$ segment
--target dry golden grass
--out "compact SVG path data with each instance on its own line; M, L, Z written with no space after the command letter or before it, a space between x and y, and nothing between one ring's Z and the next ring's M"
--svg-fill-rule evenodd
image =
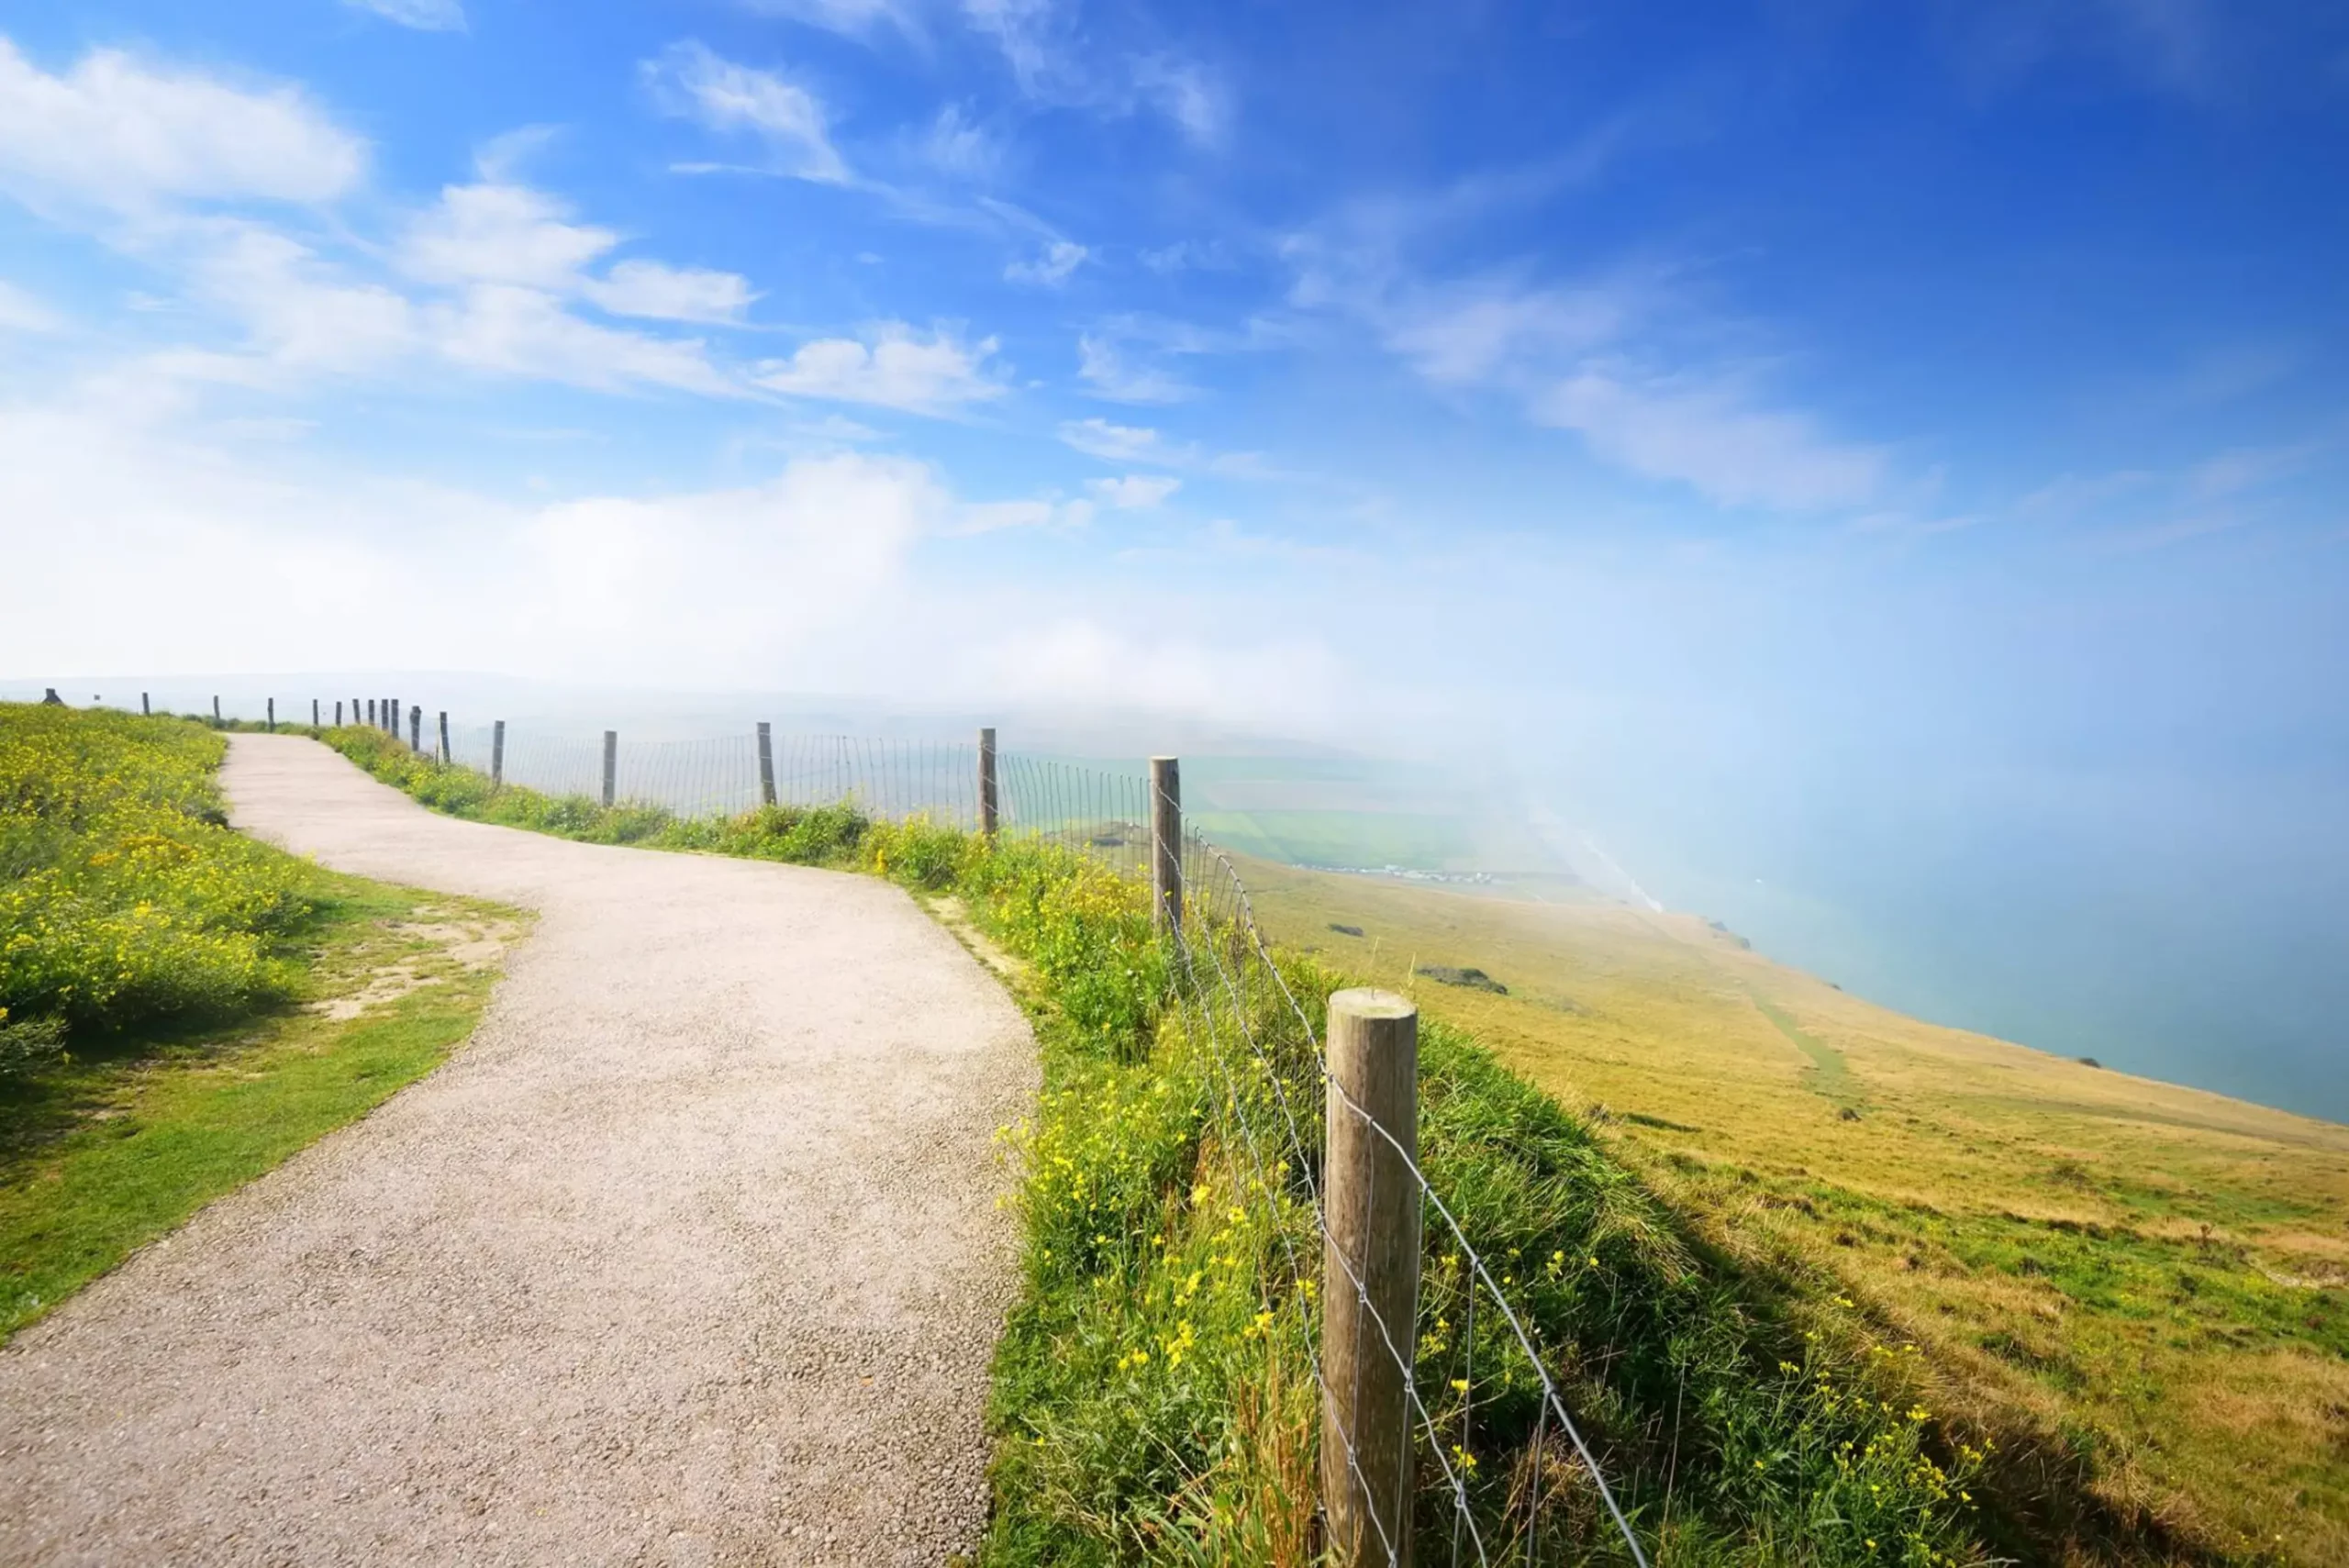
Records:
M2100 1516L2070 1526L2083 1560L2267 1558L2313 1565L2349 1562L2349 1129L2108 1070L1902 1017L1761 957L1693 917L1651 914L1604 902L1537 904L1250 862L1241 867L1267 930L1353 973L1412 990L1429 1013L1475 1031L1512 1066L1575 1107L1604 1111L1610 1140L1735 1256L1792 1258L1824 1273L1930 1353L1948 1405L2013 1447L2004 1484L2021 1492L2084 1492ZM1415 965L1475 966L1510 988L1508 996L1414 978Z

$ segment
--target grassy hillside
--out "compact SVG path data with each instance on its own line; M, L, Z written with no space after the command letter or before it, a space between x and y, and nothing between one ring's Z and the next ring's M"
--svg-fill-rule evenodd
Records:
M516 926L510 912L337 875L227 828L214 777L225 742L194 722L106 712L0 704L0 1340L30 1323L137 1248L426 1073L470 1032L488 993L501 941Z
M1430 1015L1469 1029L1511 1067L1603 1124L1605 1141L1732 1256L1795 1261L1836 1279L1871 1315L1928 1351L1940 1403L2001 1437L1992 1490L2037 1540L2072 1538L2090 1556L2274 1559L2312 1564L2349 1562L2349 1129L2149 1081L1900 1017L1762 958L1700 920L1598 904L1549 906L1252 862L1242 867L1272 934L1415 994ZM1412 977L1423 966L1482 969L1508 994Z

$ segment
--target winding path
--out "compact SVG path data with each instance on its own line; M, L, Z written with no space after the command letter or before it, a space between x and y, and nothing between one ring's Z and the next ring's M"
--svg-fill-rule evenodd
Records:
M974 1545L986 1509L981 1416L988 1359L1010 1291L1012 1241L991 1134L1033 1095L1033 1051L1022 1017L992 979L897 889L878 880L764 863L578 844L434 816L306 739L238 736L223 777L239 825L342 871L537 909L474 1037L440 1070L144 1251L0 1351L0 1563L933 1563Z

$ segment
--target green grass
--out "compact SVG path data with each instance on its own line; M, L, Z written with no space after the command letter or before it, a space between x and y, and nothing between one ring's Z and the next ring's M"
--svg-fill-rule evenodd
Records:
M212 777L223 743L186 721L80 710L0 709L0 828L22 869L7 900L10 995L71 1029L0 1076L0 1340L34 1321L135 1250L429 1071L471 1031L494 977L484 966L451 956L450 942L512 929L510 912L340 876L226 829Z
M1303 865L1445 870L1466 865L1475 846L1464 818L1399 812L1289 809L1248 811L1207 809L1191 812L1191 823L1219 844L1237 851Z
M1830 1099L1848 1104L1857 1099L1857 1087L1842 1051L1804 1032L1784 1011L1758 995L1754 999L1756 1008L1810 1061L1810 1085Z
M1586 1113L1605 1144L1714 1256L1844 1296L1886 1336L1919 1345L1927 1405L1998 1445L1976 1485L1986 1536L1998 1551L2029 1562L2343 1562L2349 1553L2349 1129L1904 1018L1746 951L1700 920L1602 905L1540 906L1249 863L1255 912L1275 938L1324 944L1408 988L1407 961L1486 968L1511 984L1510 996L1425 984L1414 993L1428 1014L1474 1033L1512 1070ZM1362 940L1330 935L1331 921L1363 928Z
M1300 1163L1264 1164L1275 1082L1307 1117L1306 1149L1318 1150L1316 1065L1298 1021L1268 984L1256 985L1244 1021L1264 1055L1238 1057L1239 1021L1152 936L1144 890L1108 867L1048 842L988 842L933 826L869 823L845 808L691 823L624 807L575 811L340 734L335 742L440 809L651 845L801 859L885 873L921 894L951 894L970 922L1017 962L1017 989L1037 1028L1044 1083L1035 1115L1005 1135L1020 1171L1021 1288L996 1352L989 1407L996 1507L980 1559L988 1565L1312 1562L1318 1406L1307 1362L1320 1254ZM1422 1160L1478 1251L1490 1260L1646 1538L1675 1563L1926 1564L1983 1560L1965 1490L1987 1454L1916 1400L1915 1356L1814 1272L1727 1259L1590 1129L1464 1033L1431 1022L1422 1036ZM1474 1510L1489 1540L1552 1564L1625 1561L1561 1436L1542 1421L1531 1366L1488 1307L1471 1318L1461 1258L1447 1233L1431 1225L1415 1360L1442 1431L1457 1431ZM1444 1557L1453 1527L1451 1494L1431 1450L1414 1480L1423 1557ZM1275 961L1310 1014L1345 977L1297 953ZM1534 1521L1520 1501L1538 1471L1550 1503Z
M300 862L228 830L213 777L226 745L217 736L185 721L42 706L0 705L0 1038L33 1029L57 1041L152 1020L230 1015L285 992L292 977L272 958L271 946L310 913ZM0 1051L0 1065L28 1063L34 1055Z

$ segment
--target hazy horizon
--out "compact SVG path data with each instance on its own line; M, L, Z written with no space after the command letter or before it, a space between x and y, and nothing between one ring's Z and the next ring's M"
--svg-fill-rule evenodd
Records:
M1770 951L1900 1008L2261 1098L2349 1116L2341 903L2349 892L2349 17L2321 5L2110 0L2053 5L1167 6L1138 0L721 0L689 9L468 0L261 0L231 7L0 5L0 671L448 670L658 695L787 692L953 722L1080 719L1133 750L1272 739L1447 770L1518 829L1549 810L1660 899L1731 921Z
M2330 895L2349 883L2349 835L2324 795L2290 801L2269 782L2270 817L2225 843L2199 843L2182 830L2217 816L2210 801L2153 798L2143 774L2103 793L2051 804L2041 781L1958 803L1859 797L1860 779L1832 797L1725 791L1663 806L1661 795L1608 800L1512 776L1497 754L1464 767L1148 714L1001 712L793 694L627 690L463 673L402 671L311 675L0 679L0 700L24 700L54 684L68 701L136 707L143 687L160 710L203 712L217 694L228 717L259 717L273 695L282 720L306 722L308 696L393 695L465 727L504 717L516 729L584 740L613 726L629 740L685 740L745 730L763 717L786 729L960 741L986 721L1008 751L1133 769L1150 753L1186 753L1193 816L1230 846L1316 864L1438 866L1510 873L1540 869L1535 810L1611 860L1571 868L1610 895L1721 920L1771 956L1902 1013L2316 1117L2349 1122L2349 1086L2335 1069L2349 987L2326 917ZM1263 839L1245 813L1264 807L1336 817L1332 841L1364 845L1359 855L1298 857ZM1309 774L1250 790L1251 760L1320 759Z

